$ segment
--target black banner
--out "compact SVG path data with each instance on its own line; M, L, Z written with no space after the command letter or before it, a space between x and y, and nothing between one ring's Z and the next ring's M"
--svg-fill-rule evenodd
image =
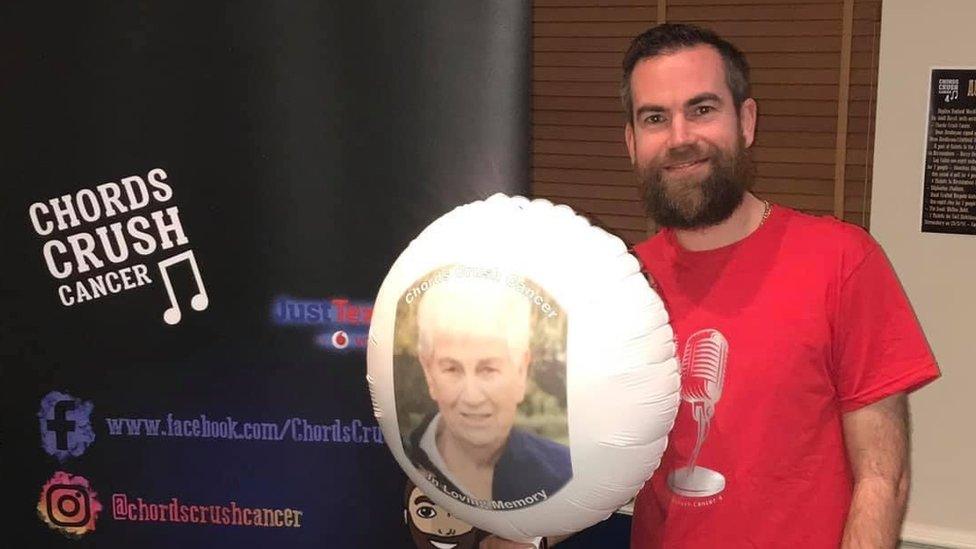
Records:
M4 23L4 155L2 314L3 482L7 495L3 540L15 547L407 547L412 543L404 519L404 480L373 418L364 376L366 339L374 295L396 256L425 225L455 206L499 192L526 194L528 177L529 4L509 2L365 2L7 4L0 15Z

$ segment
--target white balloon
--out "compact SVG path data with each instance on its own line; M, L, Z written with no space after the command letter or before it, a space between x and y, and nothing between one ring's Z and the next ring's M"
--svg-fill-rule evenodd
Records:
M435 502L466 522L505 538L520 539L576 532L604 519L634 497L659 464L676 416L680 395L679 367L673 335L665 307L642 273L639 264L620 239L596 227L568 207L540 199L533 200L497 194L487 199L460 206L433 222L406 248L391 268L376 297L369 334L367 378L376 417L394 457L417 487ZM572 477L559 489L536 502L507 509L467 503L442 490L407 457L397 411L395 356L398 308L414 288L418 288L411 301L422 298L421 283L429 274L452 265L495 270L504 278L510 273L536 283L566 318L565 364L567 424Z

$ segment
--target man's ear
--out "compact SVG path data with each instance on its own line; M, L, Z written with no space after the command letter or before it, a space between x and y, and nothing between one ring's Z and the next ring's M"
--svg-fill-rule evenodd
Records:
M755 100L751 98L747 98L740 107L739 114L740 128L744 142L746 148L751 147L754 141L755 131L757 119L757 104Z
M636 154L635 149L635 139L634 130L633 126L631 122L627 122L625 126L625 139L628 151L632 165L635 165Z

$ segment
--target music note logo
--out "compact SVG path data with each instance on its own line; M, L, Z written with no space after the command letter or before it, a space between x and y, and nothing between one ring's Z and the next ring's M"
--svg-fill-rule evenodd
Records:
M670 488L677 494L688 497L708 497L722 492L725 487L725 477L720 473L696 464L723 389L728 351L728 341L718 330L706 329L693 333L686 342L681 364L681 376L682 380L681 399L691 405L692 415L697 424L697 440L688 464L670 473L667 480Z
M191 307L197 311L204 311L209 306L209 299L194 255L191 249L158 262L159 268L170 302L170 307L163 312L163 319L167 324L172 325L178 324L183 316L167 271L169 267L182 261L189 261L194 276L198 291L191 299Z

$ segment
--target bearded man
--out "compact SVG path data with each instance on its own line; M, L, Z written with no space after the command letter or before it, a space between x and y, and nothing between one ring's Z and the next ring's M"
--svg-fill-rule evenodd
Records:
M648 215L662 230L634 249L669 309L682 363L682 402L663 462L636 499L631 545L635 548L896 547L905 510L909 483L909 414L906 394L939 376L939 371L909 303L882 249L863 229L835 219L809 216L752 195L753 170L749 154L756 130L757 102L749 95L748 64L739 49L706 29L666 23L636 36L623 62L622 98L627 116L624 139L643 190Z

